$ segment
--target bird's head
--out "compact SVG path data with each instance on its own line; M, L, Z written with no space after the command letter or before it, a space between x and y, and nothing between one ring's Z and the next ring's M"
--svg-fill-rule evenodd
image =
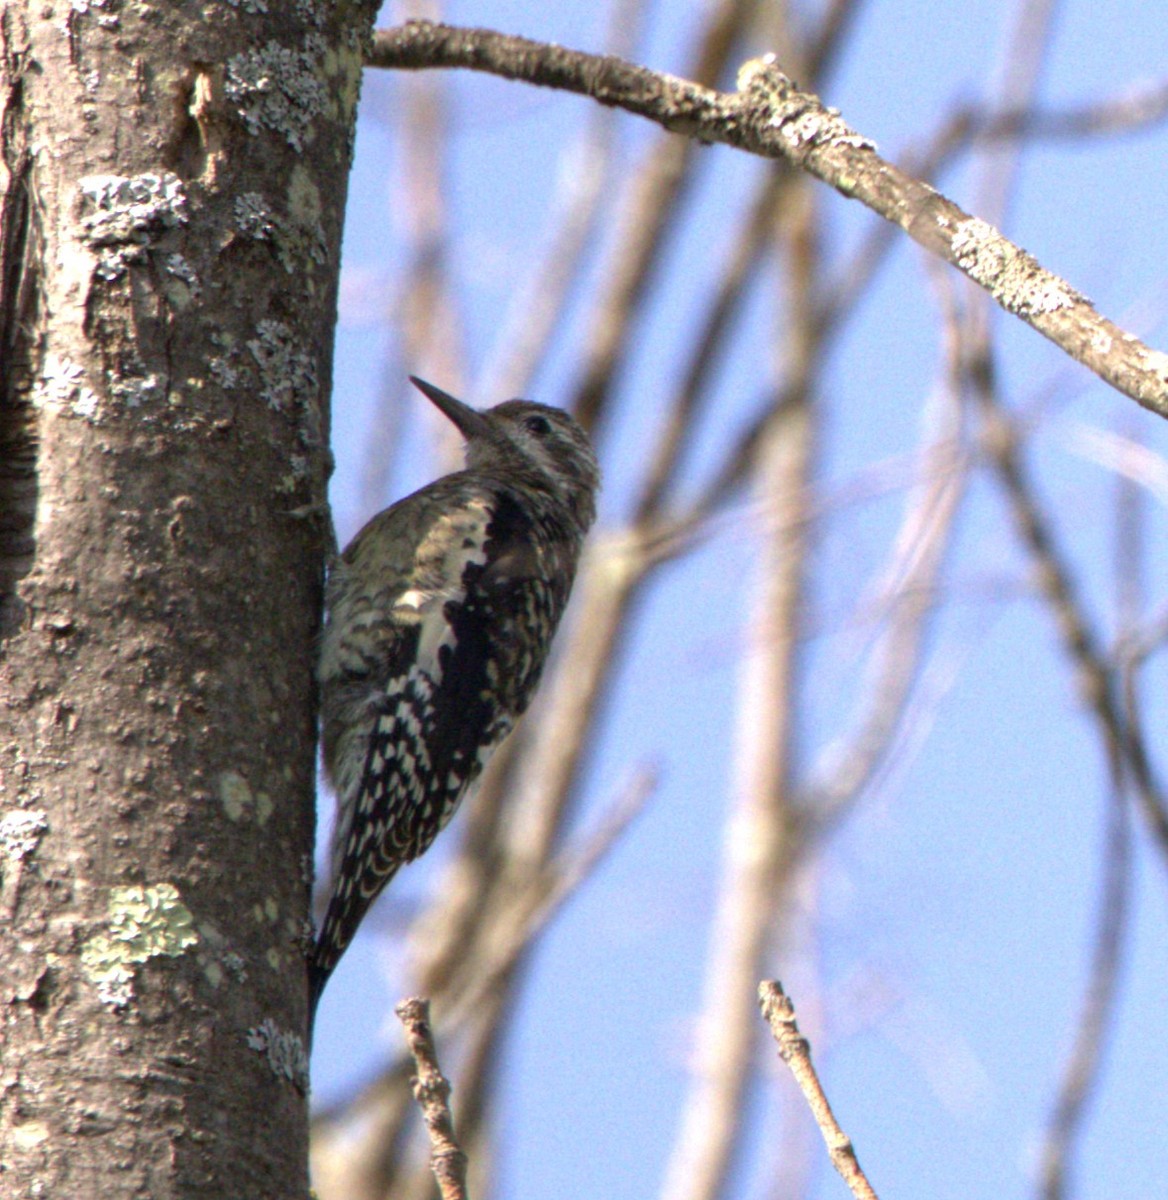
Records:
M477 410L434 386L411 375L411 380L460 431L466 440L466 461L469 469L493 471L506 476L514 472L515 482L540 485L563 501L584 531L593 523L600 476L597 459L588 436L577 421L561 409L525 400L510 400L486 410Z

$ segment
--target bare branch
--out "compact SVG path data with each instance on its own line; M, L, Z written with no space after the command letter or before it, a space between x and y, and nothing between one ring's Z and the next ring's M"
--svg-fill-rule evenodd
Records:
M597 108L559 175L559 183L548 222L550 233L505 315L480 382L480 395L494 397L527 395L529 383L547 356L554 338L563 325L571 298L587 262L587 251L595 243L600 215L609 209L617 192L616 165L618 144L618 113ZM606 38L607 53L633 54L646 17L647 0L618 0L609 14Z
M1060 140L1069 141L1141 131L1168 118L1168 83L1159 83L1090 104L1047 110L1030 107L996 108L963 108L951 114L921 149L901 159L900 169L928 184L963 151L986 144L1024 139L1031 143ZM854 310L896 240L896 229L887 223L872 227L855 253L835 271L835 282L825 285L819 320L826 333L843 322Z
M1129 924L1131 880L1131 833L1120 755L1111 752L1112 794L1106 817L1108 825L1103 887L1091 969L1072 1051L1065 1066L1041 1150L1039 1194L1043 1200L1062 1200L1068 1193L1069 1164L1077 1137L1081 1134L1088 1105L1098 1082L1109 1027L1114 1019L1125 940Z
M465 67L585 95L648 118L670 130L704 141L724 143L765 157L785 159L902 228L915 242L959 269L1007 311L1021 318L1106 382L1161 416L1168 416L1168 355L1154 350L1098 313L1086 298L994 228L879 156L873 145L812 94L800 91L769 56L749 61L739 72L739 92L725 93L607 56L591 55L496 32L425 22L409 22L376 34L369 65L400 68Z
M407 1043L418 1073L412 1080L413 1093L421 1108L432 1146L431 1165L443 1200L467 1200L466 1182L467 1158L456 1141L449 1104L450 1084L442 1074L438 1062L430 1025L428 1000L414 997L403 1001L395 1007L395 1012L405 1027Z
M998 404L988 363L975 373L974 382L983 423L983 442L1013 513L1018 534L1035 565L1039 586L1058 626L1065 650L1078 674L1082 694L1101 731L1105 747L1118 749L1124 758L1142 810L1161 855L1168 861L1168 802L1140 733L1125 721L1115 673L1082 606L1068 564L1049 521L1036 502L1012 423Z
M1028 107L1008 108L995 112L967 111L958 117L975 141L987 141L1020 138L1053 140L1062 139L1068 140L1136 132L1163 121L1168 114L1168 82L1162 81L1132 89L1122 94L1092 103L1061 109L1046 110Z
M665 416L651 463L644 474L644 487L636 506L636 522L646 525L661 513L667 490L675 480L684 452L694 438L702 400L710 396L710 376L764 258L765 247L773 237L775 217L783 186L796 177L789 172L770 172L758 182L747 219L742 223L703 322L692 340L692 349L682 381Z
M753 1037L745 1005L751 986L764 968L766 949L788 915L791 871L805 849L807 830L795 811L795 727L812 521L809 512L818 412L813 400L816 388L817 340L810 319L817 254L811 188L803 184L791 198L793 206L785 227L791 319L783 332L790 401L772 410L769 425L759 439L750 485L760 502L770 506L750 587L749 647L741 659L731 810L724 829L721 874L703 984L702 1012L695 1048L696 1064L661 1193L665 1200L716 1200L723 1195L743 1135L740 1114L754 1077Z
M1068 1178L1077 1138L1082 1137L1088 1105L1099 1084L1109 1028L1115 1021L1120 974L1131 916L1132 864L1132 839L1122 757L1110 747L1111 797L1107 808L1102 891L1091 967L1072 1050L1065 1065L1040 1152L1039 1191L1042 1200L1061 1200L1072 1191ZM1142 598L1142 569L1146 558L1142 498L1136 483L1121 472L1117 473L1117 525L1115 574L1121 650L1137 620ZM1125 697L1125 715L1129 726L1140 736L1141 723L1134 683L1134 668L1121 657Z
M925 654L927 636L938 607L938 583L968 480L970 460L955 438L956 406L946 397L933 406L941 411L927 412L919 478L912 490L875 603L887 611L886 625L873 651L863 683L854 727L826 749L801 806L821 830L837 823L851 809L885 764L911 709L912 692Z
M822 1134L833 1164L857 1200L877 1200L877 1196L860 1167L852 1142L838 1124L811 1060L809 1043L799 1032L792 1002L783 990L778 980L760 982L758 992L760 1008L777 1043L779 1055L790 1069Z

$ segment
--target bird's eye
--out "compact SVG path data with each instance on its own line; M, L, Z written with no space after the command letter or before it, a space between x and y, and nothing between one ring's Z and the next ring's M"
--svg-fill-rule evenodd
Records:
M541 437L545 436L551 432L552 427L548 419L542 416L535 415L527 417L523 423L526 430L536 436Z

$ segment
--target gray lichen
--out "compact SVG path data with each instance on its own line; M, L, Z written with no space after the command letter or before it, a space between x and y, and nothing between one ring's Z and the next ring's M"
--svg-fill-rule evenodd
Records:
M149 244L166 230L187 222L187 201L181 179L171 171L130 177L111 175L95 175L82 178L79 185L83 204L82 227L88 240L95 245L111 245L123 243Z
M94 419L97 411L98 399L96 392L85 383L85 375L83 369L67 358L49 355L45 361L40 375L32 389L33 406L44 407L52 405L66 407L77 415L90 420Z
M223 965L239 984L246 982L248 977L245 961L242 956L233 951L226 951L222 956Z
M137 408L148 402L161 399L163 395L163 382L157 374L151 373L141 376L124 376L111 379L109 386L110 394L113 398L120 401L128 408Z
M257 337L246 344L259 369L262 398L276 411L288 411L297 403L307 408L316 406L319 386L315 365L311 355L297 344L294 333L286 324L273 320L264 320L257 324Z
M233 949L227 937L211 921L201 921L198 927L200 945L196 952L196 961L211 986L217 989L232 981L241 984L247 981L248 975L244 958Z
M236 196L233 207L236 226L245 236L262 241L272 241L278 232L278 219L267 200L262 194L255 192L248 192Z
M11 810L0 817L0 856L12 862L18 862L26 858L34 852L41 838L48 828L46 812L37 810Z
M239 380L239 372L222 356L213 356L208 363L208 369L213 381L226 391L235 388Z
M317 69L323 46L318 45L319 35L308 35L304 49L292 49L275 42L233 56L227 61L225 93L252 134L266 128L283 136L290 146L297 150L303 149L312 123L325 111L329 93Z
M306 1094L309 1087L308 1058L303 1040L299 1034L281 1031L271 1018L265 1018L261 1025L248 1031L247 1043L250 1048L264 1055L273 1074L279 1079L290 1082L301 1092Z
M187 200L181 179L171 172L150 173L138 176L96 175L81 178L80 185L83 234L98 257L97 275L103 279L114 280L124 274L129 264L144 261L147 248L167 232L187 221Z
M118 28L119 18L115 13L100 11L112 8L112 0L71 0L71 8L73 13L80 15L93 14L96 18L98 25L103 28L109 29Z
M288 191L288 216L281 216L263 194L252 192L243 194L236 198L233 207L236 228L245 236L272 246L285 270L289 273L304 270L304 255L320 266L328 260L327 244L321 219L321 205L313 183L309 172L299 164L293 169Z
M769 53L743 63L737 74L736 84L738 92L748 94L752 107L762 110L759 115L767 114L766 124L777 131L789 145L796 149L828 144L841 145L857 149L875 150L875 144L847 125L837 109L824 106L817 97L800 91L790 78L782 71L775 54Z
M1058 311L1085 302L1085 298L1062 279L1046 270L1029 254L1004 237L997 229L983 220L971 217L958 223L954 229L952 248L955 263L1007 310L1023 317Z
M185 288L188 298L192 299L198 295L201 289L201 285L197 272L187 259L181 253L170 253L166 258L165 263L167 272Z
M320 0L296 0L295 7L297 15L302 21L319 29L323 27L326 14L326 5Z
M108 904L108 929L95 935L82 947L81 960L88 977L95 983L102 1002L116 1008L127 1007L133 996L134 966L160 956L177 957L199 940L191 912L182 901L177 888L169 883L111 888Z

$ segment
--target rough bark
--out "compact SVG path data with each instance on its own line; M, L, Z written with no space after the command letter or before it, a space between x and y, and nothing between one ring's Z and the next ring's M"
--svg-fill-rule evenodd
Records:
M359 0L141 4L104 0L13 1L0 8L0 834L0 1195L294 1198L307 1192L304 942L310 884L314 755L312 660L324 552L327 409L342 214L370 5Z

